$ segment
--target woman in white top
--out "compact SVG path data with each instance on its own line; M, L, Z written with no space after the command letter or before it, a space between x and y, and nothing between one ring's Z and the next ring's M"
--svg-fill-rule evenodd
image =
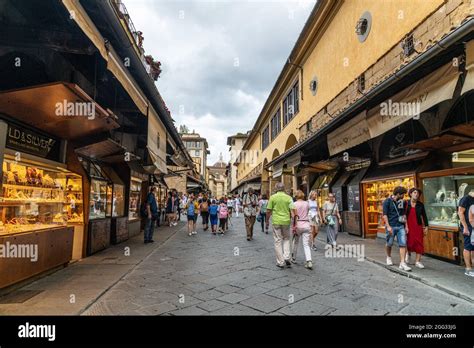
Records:
M319 231L319 226L322 220L321 213L318 203L317 198L317 192L314 190L312 190L309 195L309 201L308 199L309 207L309 218L311 229L311 233L312 239L311 237L312 250L316 250L315 240L317 235Z

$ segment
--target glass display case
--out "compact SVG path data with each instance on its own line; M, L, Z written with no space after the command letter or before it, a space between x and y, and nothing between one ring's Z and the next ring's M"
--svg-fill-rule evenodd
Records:
M366 235L375 235L379 232L384 230L382 215L383 217L383 201L392 194L395 187L402 186L408 190L414 186L414 176L405 177L394 179L389 179L363 183L365 219L365 231Z
M139 219L140 217L139 212L141 193L141 184L142 184L141 180L140 180L133 178L131 180L130 189L129 210L129 219L132 220Z
M89 218L90 220L102 218L106 217L107 188L107 181L100 179L91 178L90 203L90 209Z
M460 199L470 191L474 186L474 175L453 175L451 176L435 177L423 179L423 198L424 202L429 224L432 227L444 227L456 229L459 227L459 218L457 213L457 209Z
M33 231L63 226L74 223L83 224L83 203L82 180L80 176L59 168L50 167L41 163L33 162L18 162L6 155L2 168L3 174L0 201L0 235L5 234Z
M112 217L116 217L123 216L125 213L125 199L124 195L125 193L125 189L124 185L116 184L113 185L112 202Z

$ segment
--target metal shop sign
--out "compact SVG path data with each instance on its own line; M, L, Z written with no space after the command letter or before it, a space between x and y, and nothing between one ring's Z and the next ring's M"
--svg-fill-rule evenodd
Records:
M6 146L11 149L24 152L44 158L55 159L59 156L60 141L47 136L42 135L28 129L21 127L9 124L8 129L6 142Z

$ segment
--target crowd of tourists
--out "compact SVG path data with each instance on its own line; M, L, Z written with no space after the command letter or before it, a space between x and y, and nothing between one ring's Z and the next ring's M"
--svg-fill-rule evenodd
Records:
M232 224L232 215L244 214L247 241L252 241L254 237L254 226L257 221L262 233L268 234L271 220L277 268L291 267L291 263L296 263L297 251L301 240L303 248L306 268L313 269L311 250L316 251L316 237L321 227L325 229L327 246L338 249L337 240L338 232L342 223L340 211L334 193L329 193L326 201L320 205L317 191L311 191L306 199L303 191L298 190L293 197L287 194L283 183L276 183L275 193L269 197L265 194L257 195L251 187L242 197L238 195L218 198L202 193L179 194L175 191L169 192L163 218L170 227L176 226L182 215L186 217L188 236L197 235L198 216L201 216L202 227L203 231L209 231L213 235L225 235ZM421 260L424 253L424 238L428 232L428 220L424 206L420 199L422 192L419 188L406 188L399 186L394 189L393 194L386 198L383 204L383 220L386 236L385 248L387 265L392 266L392 250L395 238L399 247L400 259L399 268L405 271L411 271L410 263L420 269L426 268ZM474 240L472 232L472 224L474 224L474 190L459 200L458 214L464 239L464 249L463 254L466 267L465 275L474 277L472 266L472 254L474 250ZM160 210L155 198L155 188L151 187L141 214L145 219L145 243L153 242L152 236L155 222L159 227L160 221ZM408 200L403 199L408 192Z

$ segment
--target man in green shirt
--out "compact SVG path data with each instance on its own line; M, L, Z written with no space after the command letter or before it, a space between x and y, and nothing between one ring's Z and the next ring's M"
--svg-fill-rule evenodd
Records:
M270 197L267 207L266 214L266 228L268 229L270 216L272 216L272 222L275 250L276 254L277 266L280 268L284 268L284 266L291 267L290 256L290 226L292 215L292 210L294 206L292 198L287 194L285 192L285 187L283 183L277 183L275 188L276 193Z

